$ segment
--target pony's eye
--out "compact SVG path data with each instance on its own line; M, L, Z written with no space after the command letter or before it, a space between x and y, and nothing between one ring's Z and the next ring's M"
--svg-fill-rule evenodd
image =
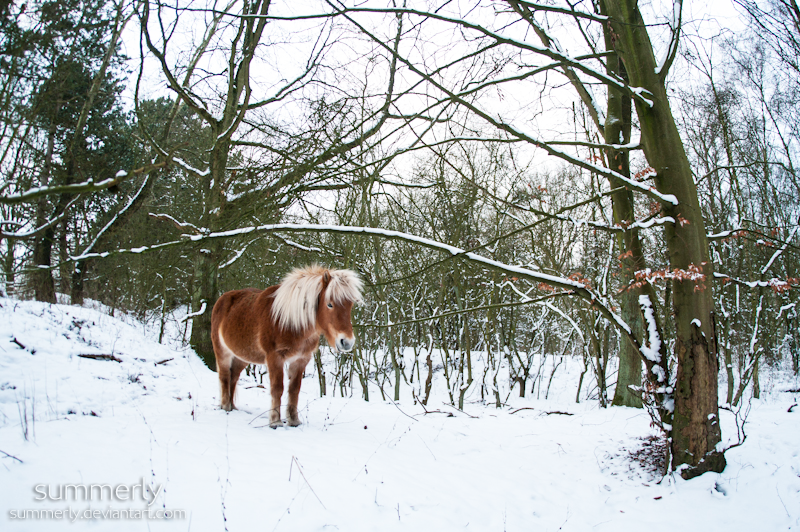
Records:
M331 309L333 308L333 305L330 301L327 305L328 308Z

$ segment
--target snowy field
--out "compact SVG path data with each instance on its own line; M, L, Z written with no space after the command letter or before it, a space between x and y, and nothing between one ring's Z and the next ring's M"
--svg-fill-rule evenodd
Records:
M646 412L624 408L599 409L596 401L574 402L579 361L568 361L556 374L548 400L512 396L502 410L472 399L462 412L446 405L447 394L437 387L426 412L408 396L396 404L382 400L376 387L367 403L360 398L358 383L353 397L319 397L319 386L311 364L300 396L302 427L270 430L262 415L269 406L268 391L244 379L237 399L240 410L228 414L218 409L218 377L173 339L164 346L154 340L158 333L130 320L122 321L92 309L0 299L0 529L6 531L50 530L289 531L322 530L361 531L422 530L533 531L761 531L800 530L800 415L798 381L782 371L762 372L763 399L752 401L745 444L726 453L728 466L722 474L706 474L690 481L655 475L640 460L654 433ZM732 414L722 411L723 438L736 441L736 428ZM104 360L79 355L105 355Z

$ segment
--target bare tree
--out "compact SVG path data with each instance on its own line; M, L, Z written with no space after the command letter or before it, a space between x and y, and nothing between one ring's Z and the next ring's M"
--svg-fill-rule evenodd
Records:
M306 192L323 190L349 180L343 173L348 154L374 137L389 118L389 107L394 98L394 60L385 61L383 93L373 94L373 84L366 80L359 95L346 94L347 86L336 87L340 93L329 100L324 91L337 84L323 78L326 73L340 74L322 62L336 43L337 30L329 21L305 33L314 40L305 61L292 64L297 74L293 79L270 80L267 94L255 79L269 46L264 42L270 28L278 30L279 21L286 24L304 17L271 17L269 0L219 5L215 3L200 12L175 5L173 9L144 2L140 16L143 39L151 56L155 59L171 92L206 124L212 142L195 167L149 136L156 151L194 178L202 210L196 219L179 221L177 228L202 235L246 223L276 220ZM215 240L194 249L191 345L211 368L215 363L209 335L211 310L219 292L219 267L233 251L221 240ZM207 17L205 34L183 65L177 53L183 43L173 43L176 28L195 23L200 15ZM288 106L309 114L300 123L288 127L269 118L268 110ZM207 76L198 74L194 67L201 59L213 72L222 66L223 72ZM403 31L398 23L395 42Z
M658 202L664 218L672 221L664 226L670 274L673 278L671 305L673 311L678 369L673 420L669 376L650 367L663 397L661 404L662 419L672 428L673 467L682 466L682 474L688 477L710 470L722 470L725 458L716 446L720 441L716 392L717 354L714 308L710 283L713 277L704 222L690 165L671 111L664 81L675 56L680 32L680 20L677 16L672 41L661 62L656 61L646 25L634 1L610 2L605 4L606 14L579 13L582 18L611 26L609 40L621 58L630 82L598 67L596 50L581 58L571 56L555 43L538 46L462 16L408 9L339 8L340 12L368 36L371 30L354 18L360 13L399 12L411 17L419 17L431 24L451 24L475 36L474 51L448 62L448 66L466 62L478 52L506 46L525 54L552 62L536 68L529 68L530 73L503 78L499 68L474 84L453 85L444 75L444 68L434 71L408 57L400 57L404 66L441 96L441 101L455 102L483 121L501 131L578 167L608 178ZM648 163L654 170L654 186L640 183L611 168L607 168L559 149L557 142L542 140L480 105L474 96L482 90L554 69L562 69L568 78L575 73L610 86L633 99L640 125L642 146ZM667 366L665 343L660 335L651 298L643 293L638 299L645 314L651 318L646 321L648 350L643 351L644 359L661 369ZM553 13L560 9L525 3L526 8ZM578 16L576 10L570 10L573 17Z

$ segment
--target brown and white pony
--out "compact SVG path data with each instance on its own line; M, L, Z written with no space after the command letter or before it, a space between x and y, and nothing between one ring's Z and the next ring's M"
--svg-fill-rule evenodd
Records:
M296 408L304 370L318 346L321 333L337 351L351 351L355 342L351 318L353 304L360 301L362 284L357 274L349 270L328 269L314 265L292 270L279 285L262 290L251 288L227 292L218 299L212 311L211 334L221 388L221 408L228 411L235 408L233 401L236 386L240 373L249 363L266 364L268 368L272 405L269 418L270 427L275 428L282 425L280 409L283 386L284 365L288 365L289 388L288 392L287 422L289 426L301 425Z

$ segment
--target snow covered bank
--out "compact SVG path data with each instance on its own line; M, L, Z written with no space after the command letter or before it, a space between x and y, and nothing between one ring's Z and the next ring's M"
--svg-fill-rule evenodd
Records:
M268 392L251 379L242 382L237 411L227 414L218 409L218 380L192 352L155 343L138 327L89 309L0 299L0 529L5 530L334 530L636 530L800 530L800 407L788 408L800 398L796 382L773 374L772 391L751 405L745 445L728 451L728 468L721 474L707 474L690 481L669 477L661 481L632 458L654 435L645 412L623 408L599 409L595 403L573 403L575 385L566 372L556 374L550 401L512 397L507 409L472 403L462 412L445 405L446 395L433 395L427 413L407 399L395 405L373 392L368 403L357 397L320 397L312 365L301 393L301 428L269 430L262 415L269 403ZM731 414L722 411L723 437L735 440L736 431ZM42 516L47 511L71 510L65 517ZM110 500L109 489L123 488ZM87 507L97 515L85 520Z

